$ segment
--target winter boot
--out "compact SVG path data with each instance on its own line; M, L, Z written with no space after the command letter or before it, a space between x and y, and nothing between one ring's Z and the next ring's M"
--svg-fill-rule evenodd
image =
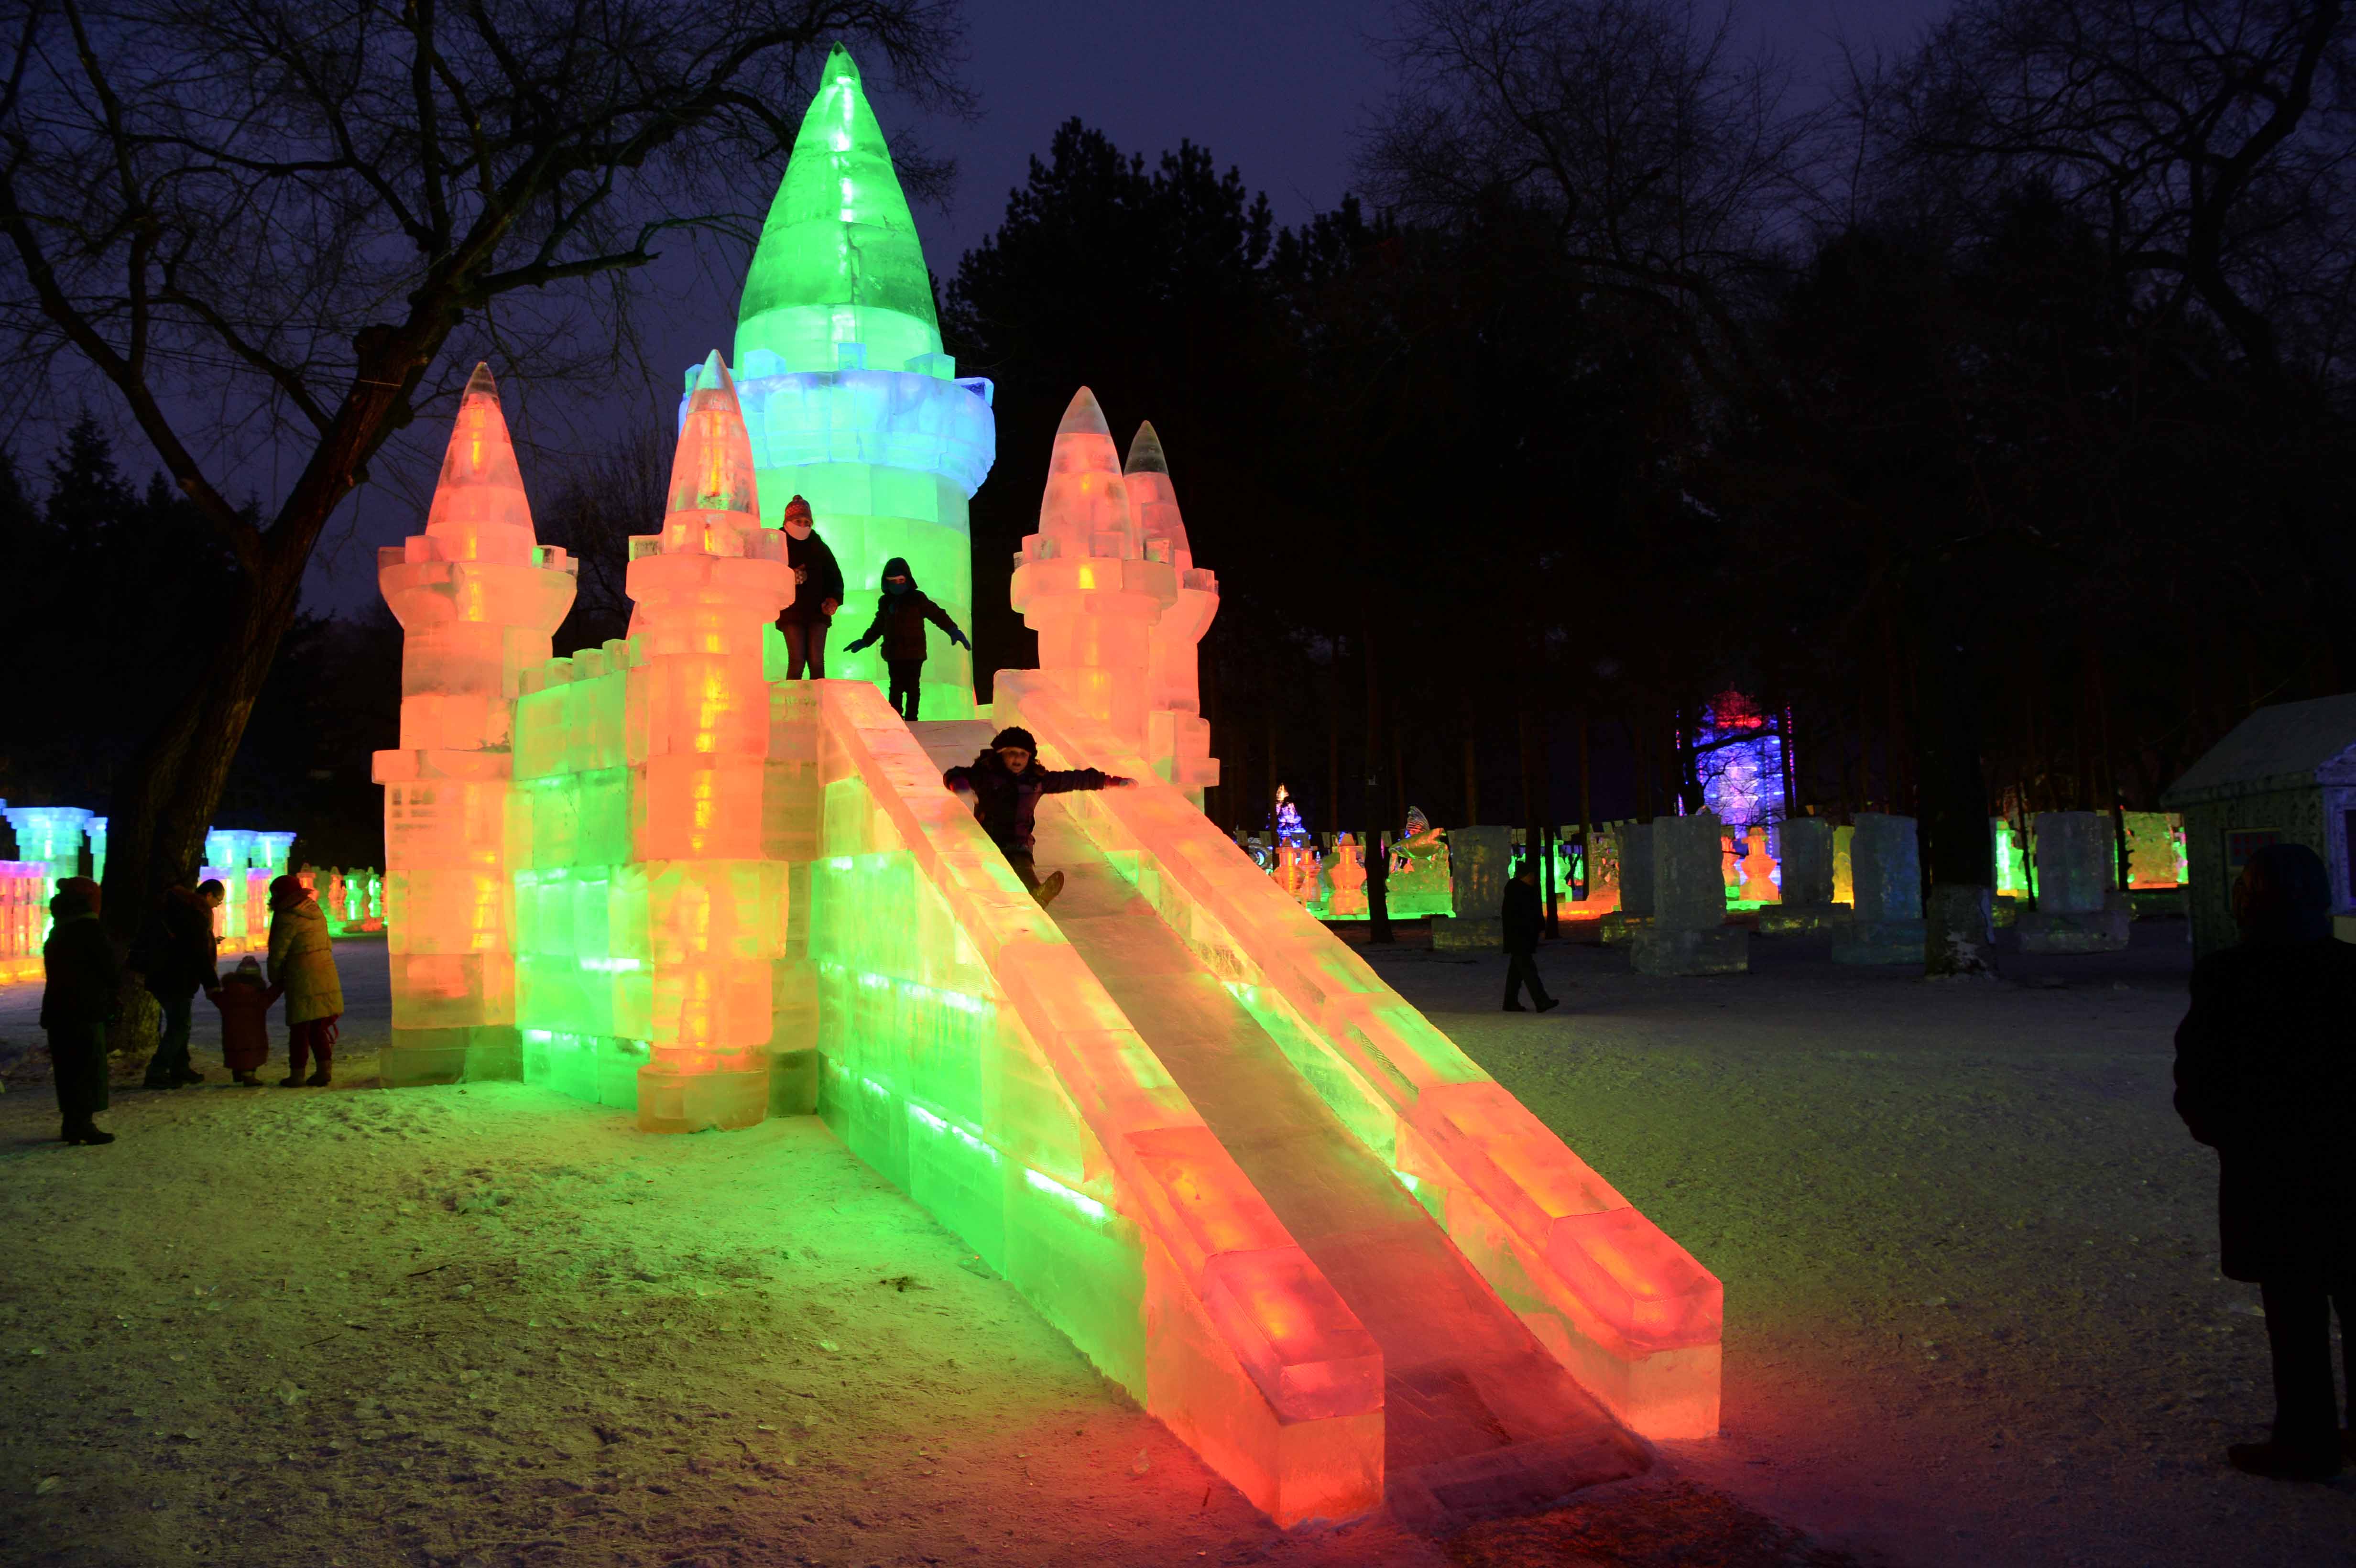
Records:
M1065 882L1065 873L1058 869L1041 880L1033 895L1037 902L1043 909L1052 902L1063 889Z
M331 1086L331 1071L324 1065L317 1068L304 1081L305 1086L319 1087Z
M237 1084L244 1086L260 1086L260 1082L252 1070L239 1070L233 1075L233 1082Z

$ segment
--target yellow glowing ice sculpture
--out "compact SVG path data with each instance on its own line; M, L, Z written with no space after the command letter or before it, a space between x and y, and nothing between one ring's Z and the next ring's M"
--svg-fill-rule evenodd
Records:
M467 1074L513 1076L517 1045L511 928L511 733L520 671L549 657L552 634L573 601L575 565L560 548L538 546L514 452L489 368L478 365L464 391L424 531L379 553L380 589L404 630L400 747L375 754L374 779L386 786L387 901L394 1026L380 1072L388 1085L454 1081Z

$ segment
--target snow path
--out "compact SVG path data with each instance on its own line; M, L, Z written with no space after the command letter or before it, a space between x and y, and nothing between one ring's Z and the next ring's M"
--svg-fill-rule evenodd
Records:
M111 1148L62 1148L46 1083L13 1081L0 1103L0 1539L9 1563L1828 1563L1759 1513L1875 1563L2294 1565L2351 1561L2356 1486L2279 1487L2224 1470L2222 1443L2259 1433L2269 1408L2254 1290L2214 1278L2211 1157L2184 1139L2168 1105L2169 1034L2181 1008L2182 926L2155 923L2119 957L2009 962L2068 987L1945 986L1825 963L1820 940L1754 941L1751 976L1682 982L1632 977L1616 952L1553 945L1539 961L1568 1005L1542 1018L1496 1014L1503 959L1455 962L1408 946L1376 956L1384 974L1728 1283L1727 1435L1670 1449L1664 1477L1436 1543L1381 1525L1280 1538L926 1218L807 1120L727 1136L647 1139L623 1116L513 1084L406 1092L237 1090L220 1083L214 1022L199 1009L197 1059L216 1082L166 1095L118 1085ZM338 1083L364 1083L387 1026L382 947L341 944L349 1014ZM0 1048L30 1035L36 987L0 990Z

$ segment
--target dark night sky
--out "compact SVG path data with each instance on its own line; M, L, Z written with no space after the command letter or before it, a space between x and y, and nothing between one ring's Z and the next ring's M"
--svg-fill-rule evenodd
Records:
M916 213L933 270L946 279L960 253L995 226L1005 202L1058 123L1075 114L1149 159L1191 137L1269 195L1279 222L1291 224L1333 203L1350 187L1355 135L1387 94L1390 74L1371 44L1388 21L1387 6L1343 0L1194 0L1148 5L1096 0L970 0L967 80L980 93L980 117L972 123L910 114L903 104L878 103L887 132L957 159L959 176L948 209L921 208ZM703 267L678 266L659 291L677 301L649 332L649 357L661 371L660 389L631 386L525 401L518 387L504 389L523 453L525 479L538 499L556 456L592 431L639 416L667 419L680 368L730 342L744 256L712 254ZM1835 69L1841 39L1864 51L1901 49L1944 0L1736 0L1739 47L1771 48L1792 65L1797 94L1814 96ZM374 546L397 541L422 523L422 498L392 480L372 485L337 521L311 573L306 603L348 613L374 598ZM411 432L402 467L429 480L447 427L431 417ZM150 464L145 443L123 421L124 466L143 475ZM267 500L272 484L267 453L241 474ZM37 455L49 432L20 431L17 452Z

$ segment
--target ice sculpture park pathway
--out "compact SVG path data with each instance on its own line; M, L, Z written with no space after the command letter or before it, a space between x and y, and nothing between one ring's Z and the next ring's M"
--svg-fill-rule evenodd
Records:
M1067 886L1050 912L1055 923L1280 1220L1383 1349L1385 1498L1401 1521L1434 1528L1495 1511L1537 1508L1585 1487L1641 1472L1648 1463L1642 1446L1570 1378L1387 1168L1337 1119L1254 1018L1051 798L1042 802L1037 835L1041 867L1064 870ZM912 725L927 753L945 769L969 761L991 736L985 721L940 721Z

